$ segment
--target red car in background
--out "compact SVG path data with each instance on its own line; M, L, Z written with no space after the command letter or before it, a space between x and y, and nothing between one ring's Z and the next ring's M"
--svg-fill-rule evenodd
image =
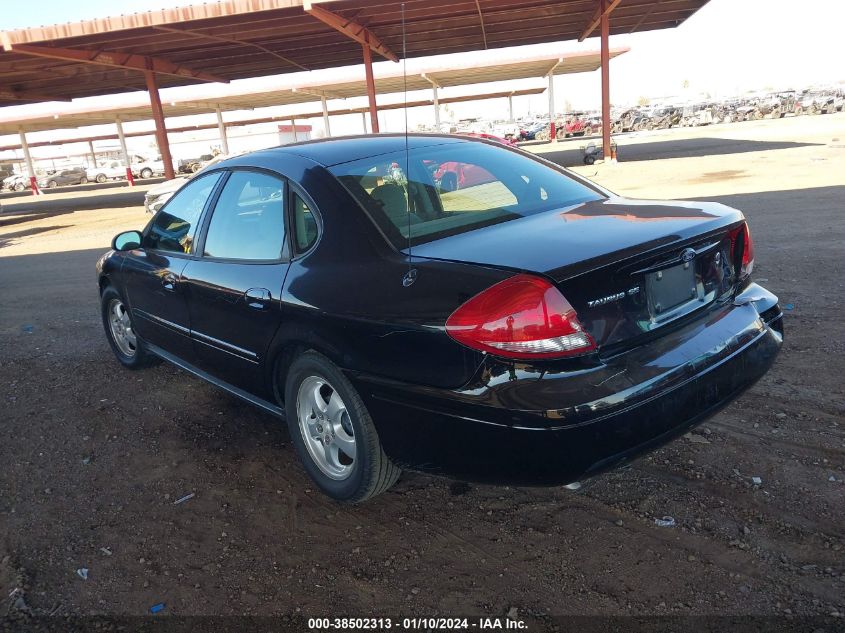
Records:
M574 113L567 115L563 123L558 131L558 137L562 132L565 137L578 136L591 136L595 131L595 126L593 121L582 113Z

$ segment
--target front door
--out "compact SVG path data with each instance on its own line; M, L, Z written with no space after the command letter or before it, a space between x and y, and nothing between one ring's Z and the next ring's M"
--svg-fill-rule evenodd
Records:
M190 338L190 322L185 292L183 272L193 254L193 244L202 213L221 175L216 173L198 178L185 186L164 206L145 229L141 248L129 253L123 267L127 296L136 332L143 339L189 362L193 357L193 348Z
M281 178L257 171L234 170L225 183L208 221L199 245L201 255L191 260L183 272L187 293L197 364L210 374L260 397L270 399L269 387L264 383L265 355L281 321L281 291L288 268L285 223L285 183Z

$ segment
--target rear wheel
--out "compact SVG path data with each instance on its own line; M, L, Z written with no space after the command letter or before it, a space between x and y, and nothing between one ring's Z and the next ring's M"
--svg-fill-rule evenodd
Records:
M148 168L143 168L140 173L140 177L143 179L147 179L151 177L153 172L152 171L152 170Z
M156 363L159 359L148 351L143 341L136 335L129 310L119 293L113 287L109 286L103 291L101 299L101 313L104 327L108 341L117 359L126 367L132 369L139 369Z
M22 191L27 187L22 183L16 183L14 186L14 191L18 192Z
M49 180L47 184L47 188L51 188L49 189L55 188L58 186L57 182L53 180Z
M96 182L102 184L106 182L107 178L105 174L98 174L96 177Z
M80 180L80 184L83 185L88 184L88 178L83 176Z
M324 493L336 500L347 503L358 503L384 492L396 482L402 471L390 461L382 449L375 427L358 393L336 366L323 356L312 351L303 354L293 362L288 372L285 388L286 417L292 441L306 471Z

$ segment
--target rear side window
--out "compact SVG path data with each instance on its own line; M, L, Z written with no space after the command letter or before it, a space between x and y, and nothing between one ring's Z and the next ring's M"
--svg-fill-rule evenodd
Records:
M575 180L561 170L519 153L485 143L467 142L412 149L409 153L397 152L337 165L329 169L369 214L399 251L411 244L420 244L546 211L564 208L604 197L599 192Z
M311 210L306 202L297 194L293 193L292 198L294 226L294 240L297 253L304 253L313 245L317 238L317 233L318 229L316 220Z
M213 211L206 236L203 255L209 257L249 260L277 260L281 258L285 238L284 205L284 182L280 179L261 172L234 171L224 186Z
M208 199L220 178L220 173L214 173L193 180L184 186L172 197L155 218L144 240L143 248L181 253L191 253L198 222Z

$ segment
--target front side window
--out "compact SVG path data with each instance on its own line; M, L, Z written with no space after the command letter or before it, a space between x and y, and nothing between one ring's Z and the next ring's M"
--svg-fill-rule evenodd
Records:
M423 243L536 214L602 198L602 194L570 177L563 171L521 154L485 143L467 142L430 146L386 154L337 165L329 169L369 214L397 249Z
M250 260L277 260L281 258L285 239L284 204L284 182L279 178L260 172L234 171L224 186L211 217L205 242L203 255L207 257Z
M221 173L214 173L192 180L176 192L155 218L144 239L143 248L190 254L201 214L209 197L220 178Z

